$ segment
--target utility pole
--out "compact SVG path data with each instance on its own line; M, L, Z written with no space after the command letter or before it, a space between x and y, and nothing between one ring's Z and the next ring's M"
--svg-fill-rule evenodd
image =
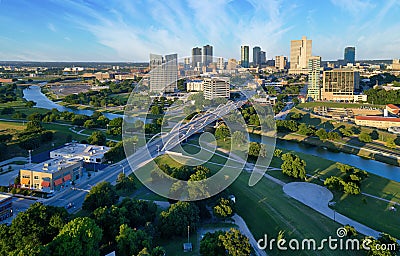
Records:
M31 157L31 154L32 150L28 150L29 156L29 163L30 165L32 161Z
M190 235L190 228L189 224L187 228L188 234L188 243L190 243L189 239Z

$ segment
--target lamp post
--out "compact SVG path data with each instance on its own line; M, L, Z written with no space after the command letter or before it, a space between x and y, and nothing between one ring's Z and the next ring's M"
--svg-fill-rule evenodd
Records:
M124 166L121 164L118 165L122 167L122 172L125 176L125 173Z

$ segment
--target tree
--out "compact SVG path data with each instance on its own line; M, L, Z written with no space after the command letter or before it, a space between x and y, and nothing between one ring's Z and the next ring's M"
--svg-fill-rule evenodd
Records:
M324 140L328 139L328 134L325 129L322 128L318 129L315 133L319 138L320 140Z
M283 151L280 149L275 149L273 155L275 157L281 157Z
M389 148L394 149L396 148L395 139L393 138L387 138L386 142L386 146Z
M343 191L342 183L342 179L338 177L334 176L333 176L326 178L324 182L324 185L330 190Z
M80 114L76 115L72 118L72 123L73 125L82 126L84 125L85 121L89 119L90 118L84 115L78 115Z
M101 240L102 236L102 231L96 224L93 220L87 217L79 217L74 219L65 225L56 238L49 244L49 248L51 252L51 255L59 256L72 255L81 256L79 255L86 256L84 255L93 256L100 255L99 248L99 244Z
M125 211L126 215L125 216L129 222L129 226L133 227L137 227L144 226L147 222L151 222L155 220L157 209L157 205L153 202L148 201L125 198L118 206L121 208L126 209Z
M304 123L301 123L298 127L298 133L304 135L313 135L315 133L314 128Z
M37 104L33 101L27 101L25 104L26 107L31 108L35 106Z
M200 219L199 214L199 208L194 203L190 202L177 202L169 207L168 210L161 212L160 217L160 223L159 230L161 231L161 235L165 237L176 235L179 236L185 236L187 232L187 227L190 226L192 230L196 230L198 223Z
M102 229L104 233L103 238L103 243L105 244L110 243L114 241L119 232L120 225L129 223L129 220L125 217L129 214L126 208L120 208L114 205L110 207L106 206L97 208L93 213L93 218L98 226Z
M222 124L218 126L215 132L215 137L218 139L223 139L224 141L230 136L230 132L228 127L226 125Z
M281 159L283 160L281 167L283 173L291 177L298 178L304 180L305 180L306 176L305 165L306 167L306 162L303 160L298 156L290 153L287 153L282 155Z
M82 209L90 211L93 211L99 207L110 206L114 204L118 201L118 196L113 186L108 182L102 182L92 187L90 191L86 196L82 206Z
M372 138L371 137L368 133L364 132L361 132L358 137L359 141L366 143L372 142Z
M87 120L86 120L83 125L83 127L88 128L86 129L90 129L93 128L97 126L95 122L91 119Z
M89 144L96 145L105 145L107 140L105 134L99 131L94 131L90 136L88 139Z
M151 113L151 114L155 115L159 115L163 114L163 110L161 106L157 105L153 105L155 106L152 106L150 111Z
M232 143L235 145L239 146L239 147L245 144L247 141L246 137L244 133L240 131L235 131L232 136Z
M220 235L219 238L221 240L224 247L227 251L229 255L236 256L244 256L251 255L251 246L248 238L242 234L241 234L239 230L232 228L230 230L223 235Z
M32 132L37 131L39 132L43 130L43 128L41 122L36 120L31 121L27 122L27 124L25 130L28 131Z
M119 234L116 238L117 244L117 250L119 255L126 256L137 255L145 248L151 248L152 241L150 236L145 232L141 230L134 230L127 225L124 224L120 226Z
M259 156L260 152L260 148L261 148L260 144L256 142L251 142L249 145L249 150L248 152L249 156L255 157L255 158Z
M122 190L128 192L132 192L136 187L135 182L133 176L129 175L127 177L124 173L120 173L117 178L116 185L116 190Z
M219 236L223 236L225 233L222 231L215 231L214 233L210 233L210 232L206 233L200 242L200 254L204 256L224 256L226 255L224 246L223 246L222 242L219 238Z
M233 215L234 213L234 206L232 201L228 199L222 198L218 201L218 204L213 207L213 211L216 216L223 219L227 218Z

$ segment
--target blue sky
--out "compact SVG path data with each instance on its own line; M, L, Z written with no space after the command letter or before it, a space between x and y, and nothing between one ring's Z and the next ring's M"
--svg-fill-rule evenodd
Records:
M191 55L191 47L209 44L214 45L214 56L240 58L240 45L260 46L267 54L268 60L276 55L289 55L291 39L300 39L303 34L313 40L313 55L322 56L323 60L334 60L343 57L343 50L347 45L356 46L356 59L388 59L400 57L400 0L254 0L175 0L161 1L151 0L0 0L0 60L73 61L148 61L150 52L159 54L178 53L180 58Z

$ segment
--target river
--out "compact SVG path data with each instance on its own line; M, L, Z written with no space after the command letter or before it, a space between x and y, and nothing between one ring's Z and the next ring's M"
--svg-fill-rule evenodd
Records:
M276 146L282 148L316 156L322 158L354 166L358 168L385 178L395 181L400 182L400 168L396 166L369 159L366 159L356 155L339 152L332 152L318 147L305 144L281 140L277 140ZM39 86L34 85L23 91L24 99L34 101L37 105L34 107L49 109L55 108L60 111L67 111L88 116L92 115L94 111L90 110L84 110L74 109L62 106L48 99L41 91ZM124 117L123 115L108 113L103 113L107 118L112 119L119 117ZM251 141L260 142L260 135L251 134L250 137ZM132 122L139 119L145 122L144 118L133 118ZM145 121L152 121L148 119Z
M333 161L342 163L347 164L388 179L395 181L400 182L400 167L388 164L374 160L370 159L366 159L362 157L356 155L339 152L332 152L328 150L314 146L303 143L299 143L290 141L280 140L276 140L276 147L312 155ZM250 141L260 142L260 135L250 134Z
M92 110L83 110L65 107L54 102L47 98L47 96L42 93L40 86L33 85L23 90L23 98L29 101L33 101L36 103L35 107L40 108L48 109L50 110L55 108L61 112L67 111L83 115L90 116L95 112ZM120 117L124 118L124 115L105 112L101 113L109 119L112 119ZM133 122L136 120L140 120L144 122L145 118L136 117L131 121ZM147 120L148 122L152 120Z

